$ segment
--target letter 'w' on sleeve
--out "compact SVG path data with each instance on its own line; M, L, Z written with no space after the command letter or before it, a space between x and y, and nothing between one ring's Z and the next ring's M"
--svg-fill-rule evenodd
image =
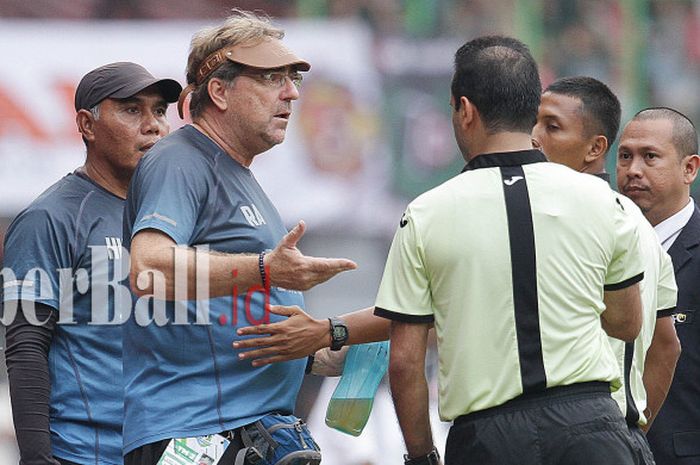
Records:
M430 287L424 263L422 243L416 222L409 208L402 216L391 247L380 286L376 304L376 314L407 322L433 322L433 313L430 295Z
M611 201L615 203L613 207L615 242L613 253L605 278L605 290L619 290L634 284L642 280L644 272L644 266L640 249L640 243L636 220L630 213L626 211L616 194Z

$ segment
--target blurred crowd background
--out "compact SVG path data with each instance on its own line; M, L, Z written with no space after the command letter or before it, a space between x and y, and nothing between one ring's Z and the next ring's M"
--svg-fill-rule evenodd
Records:
M291 122L287 141L253 163L253 170L290 226L303 217L310 228L300 247L307 254L352 257L361 267L306 294L308 311L320 318L372 305L393 231L409 199L459 172L463 162L453 139L448 98L454 50L467 40L483 34L505 33L527 42L539 62L543 85L566 75L589 75L605 81L623 101L623 125L637 110L650 105L672 106L700 124L700 0L248 0L233 2L214 0L0 0L0 190L0 238L14 216L40 192L83 161L84 149L73 125L72 93L82 74L109 61L130 60L143 64L156 75L173 77L184 83L184 68L189 38L202 25L223 19L231 7L264 11L280 21L293 48L312 62L313 68L305 82ZM384 386L368 431L357 439L323 430L322 417L333 383L309 378L300 397L299 414L308 418L326 453L327 465L369 465L401 463L402 445ZM0 464L17 463L3 360L0 356ZM181 124L170 110L173 129ZM614 154L609 161L609 171L614 174ZM439 439L445 429L436 424Z

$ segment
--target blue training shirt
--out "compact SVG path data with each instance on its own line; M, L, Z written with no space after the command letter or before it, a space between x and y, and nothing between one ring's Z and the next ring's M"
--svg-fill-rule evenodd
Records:
M139 325L134 314L125 325L123 355L126 384L125 391L124 454L143 445L170 438L200 436L228 430L253 422L271 411L292 412L304 372L305 360L298 360L256 368L248 361L240 361L231 343L238 339L235 329L263 319L263 292L251 293L249 307L246 313L246 289L238 293L235 314L233 296L209 299L209 324L194 324L197 310L195 296L188 296L186 303L189 324L173 324L176 306L172 301L165 304L168 324ZM178 244L189 246L207 245L211 251L230 253L257 253L273 248L287 232L277 211L255 179L251 171L234 160L209 138L188 124L164 138L142 158L131 182L124 215L125 243L141 230L155 229L167 234ZM302 293L272 287L269 300L271 305L303 305ZM270 314L270 322L278 321L284 318Z
M42 303L61 311L49 351L49 369L51 385L50 420L52 451L55 457L79 463L113 465L122 464L122 441L123 397L121 351L121 324L88 325L94 320L92 309L93 291L98 294L96 286L100 286L105 299L96 301L105 319L118 324L122 309L115 318L114 298L107 298L107 280L126 276L129 270L121 248L123 200L105 190L81 174L72 173L64 177L42 194L12 222L5 239L4 267L12 270L17 279L4 283L3 302L6 308L9 301L26 300ZM131 304L125 287L117 308ZM65 289L61 291L60 269L65 270L63 282ZM42 277L32 270L37 268L47 273ZM65 313L69 308L72 299L72 317Z

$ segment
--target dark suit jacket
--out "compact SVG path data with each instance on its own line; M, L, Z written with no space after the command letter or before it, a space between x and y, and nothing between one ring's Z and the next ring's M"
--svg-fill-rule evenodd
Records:
M679 292L677 306L674 316L676 330L682 346L682 351L668 396L652 426L647 436L658 465L700 465L700 208L696 205L693 215L668 252L672 259Z

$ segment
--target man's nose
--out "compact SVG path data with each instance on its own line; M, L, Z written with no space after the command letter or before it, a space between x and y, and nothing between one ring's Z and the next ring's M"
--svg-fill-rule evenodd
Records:
M144 115L142 123L142 131L147 134L159 134L163 132L164 128L159 117L151 112L144 112Z
M299 90L292 80L288 75L285 79L285 83L282 89L280 98L283 100L294 100L298 99L300 95Z
M627 175L629 177L642 177L644 164L643 160L639 157L632 157L632 158L628 166Z

